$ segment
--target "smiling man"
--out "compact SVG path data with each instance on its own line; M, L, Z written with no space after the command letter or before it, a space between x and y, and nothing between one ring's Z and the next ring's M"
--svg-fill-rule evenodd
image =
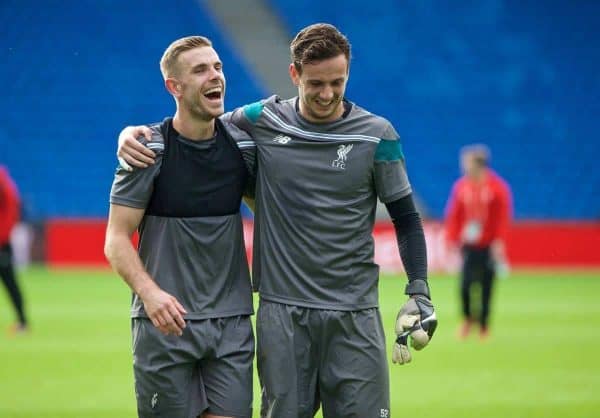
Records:
M254 338L249 316L253 313L250 279L243 238L240 205L249 175L245 159L252 165L254 146L245 133L216 119L223 113L225 84L221 61L207 38L195 36L176 40L165 51L160 64L166 87L177 103L175 116L150 127L151 142L146 145L156 152L156 164L129 172L121 167L117 169L110 197L110 212L104 251L111 264L133 290L132 323L135 385L139 417L156 417L185 418L250 417L252 410L252 389ZM131 236L137 228L140 236L138 253L131 244Z
M257 364L263 391L262 417L299 418L311 417L322 406L324 418L357 417L390 417L389 382L385 340L378 304L379 267L374 263L373 231L377 198L386 205L395 225L400 253L408 278L406 293L410 297L398 314L392 361L402 364L409 362L408 336L416 349L422 349L430 341L437 324L434 308L429 299L426 249L421 220L414 205L398 134L387 120L371 113L344 98L350 63L350 44L345 36L330 24L315 24L302 29L291 42L290 78L298 89L298 96L287 100L274 96L238 109L222 117L252 135L257 147L257 171L253 271L253 283L260 296L257 324ZM136 134L151 135L144 127L130 127L121 132L119 154L127 162L138 166L152 163L153 152L135 141Z

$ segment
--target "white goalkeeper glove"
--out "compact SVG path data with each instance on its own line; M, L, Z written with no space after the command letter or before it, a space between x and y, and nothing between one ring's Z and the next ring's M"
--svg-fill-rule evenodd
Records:
M396 322L395 330L397 337L393 350L392 359L393 363L405 364L410 362L412 358L408 346L408 339L410 336L411 342L411 346L416 350L421 350L428 344L432 337L437 326L437 320L433 305L429 299L422 295L415 295L410 298L401 309L398 314Z

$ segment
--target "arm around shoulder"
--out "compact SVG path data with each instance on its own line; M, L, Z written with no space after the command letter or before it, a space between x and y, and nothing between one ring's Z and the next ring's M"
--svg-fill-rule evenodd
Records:
M121 131L118 138L118 143L117 156L122 167L131 172L133 167L144 168L154 164L156 154L148 147L144 144L153 140L153 131L149 126L128 126ZM143 138L143 142L138 139Z

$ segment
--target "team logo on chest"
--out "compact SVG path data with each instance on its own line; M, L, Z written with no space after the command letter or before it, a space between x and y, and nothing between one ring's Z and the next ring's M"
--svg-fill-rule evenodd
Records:
M348 154L352 149L353 148L353 144L348 144L350 145L340 145L337 150L337 159L333 160L331 164L332 167L337 168L343 170L345 170L346 166L346 162Z

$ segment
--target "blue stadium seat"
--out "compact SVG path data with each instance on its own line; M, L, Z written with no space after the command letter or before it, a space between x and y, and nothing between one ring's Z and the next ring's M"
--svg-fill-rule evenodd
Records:
M402 137L412 183L432 217L441 217L450 186L459 173L457 157L462 144L485 141L493 150L493 164L512 184L518 219L600 219L600 174L595 161L600 151L596 120L600 112L600 51L592 40L599 38L600 2L572 3L548 0L541 14L538 2L494 1L469 2L329 0L268 0L293 33L310 23L324 20L340 27L351 39L354 54L347 96L362 106L391 120ZM161 54L173 39L194 33L211 37L225 64L228 81L227 109L263 97L261 87L239 58L232 45L199 2L192 0L158 0L153 2L105 0L33 1L3 0L0 5L2 63L0 73L4 82L0 130L0 164L7 164L22 190L29 218L66 217L104 217L115 162L116 136L123 125L156 121L173 112L173 101L163 88L158 63Z

